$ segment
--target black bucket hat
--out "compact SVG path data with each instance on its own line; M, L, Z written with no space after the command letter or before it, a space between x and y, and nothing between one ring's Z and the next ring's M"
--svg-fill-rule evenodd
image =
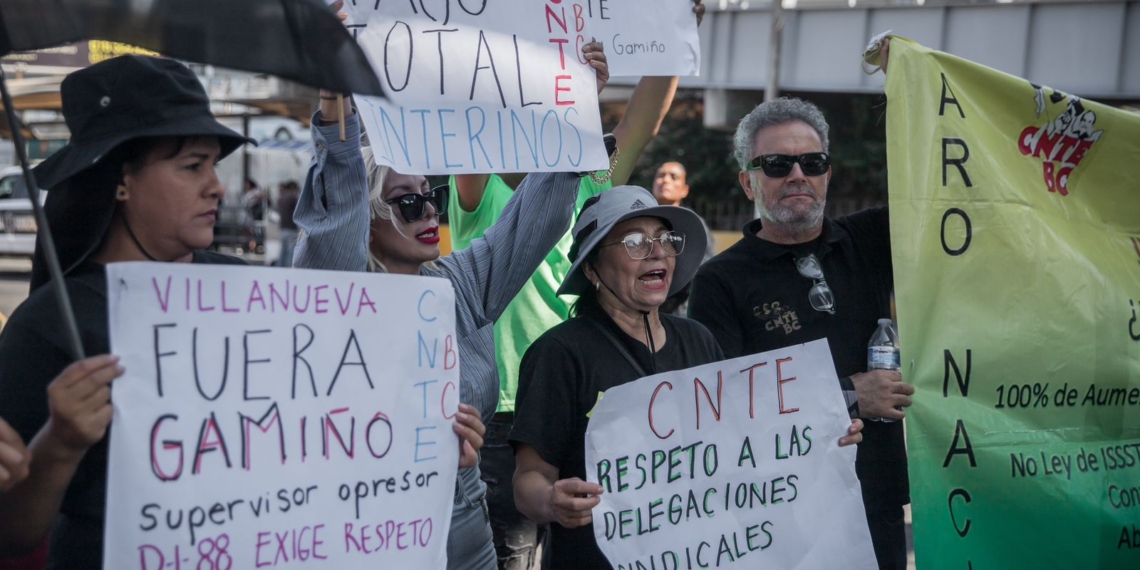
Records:
M77 175L92 168L124 143L138 138L216 136L221 144L221 157L225 157L250 140L219 123L210 111L209 98L197 77L185 65L173 60L144 56L127 55L110 59L68 75L61 84L62 111L71 136L67 145L34 168L38 186L49 189L45 209L65 274L84 262L99 246L110 224L115 208L113 192L103 192L72 183ZM49 280L39 240L37 242L31 286L33 290Z

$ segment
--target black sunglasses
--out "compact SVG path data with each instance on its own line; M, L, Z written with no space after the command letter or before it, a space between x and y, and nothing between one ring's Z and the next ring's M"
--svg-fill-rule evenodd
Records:
M800 163L803 173L807 176L819 176L825 174L830 166L830 158L828 154L823 152L807 153L798 156L778 154L760 155L751 160L747 166L749 170L762 170L766 176L773 178L782 178L788 176L796 163Z
M406 194L394 199L385 201L389 205L398 207L405 222L409 223L418 221L426 215L426 204L430 202L435 208L437 215L445 215L449 201L449 186L442 185L434 188L425 194L412 193Z

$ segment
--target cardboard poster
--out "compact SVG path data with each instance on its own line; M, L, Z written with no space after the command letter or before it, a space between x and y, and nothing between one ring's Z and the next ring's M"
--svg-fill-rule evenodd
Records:
M446 0L430 2L350 2L345 7L351 18L349 26L371 62L386 92L386 99L356 96L359 111L378 162L405 174L426 174L603 170L609 166L603 142L595 72L581 58L581 47L590 40L584 33L585 20L569 3L550 0Z
M876 569L855 464L856 448L837 446L850 423L826 340L810 343L644 378L605 391L592 413L586 436L587 480L603 485L602 501L593 511L593 529L599 546L616 570L715 568L835 568Z
M104 567L128 570L295 568L444 568L460 446L450 426L460 400L453 290L446 280L376 274L169 263L122 263L108 266L111 347L127 371L113 386Z

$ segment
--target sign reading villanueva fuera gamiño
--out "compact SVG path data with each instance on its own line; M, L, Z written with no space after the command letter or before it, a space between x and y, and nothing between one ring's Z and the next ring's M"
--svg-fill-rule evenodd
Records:
M104 567L126 570L297 568L444 568L458 462L459 444L450 426L459 402L459 382L452 287L446 280L374 274L167 263L126 263L107 267L112 350L120 356L127 373L114 383Z
M598 546L617 570L723 568L825 568L870 569L876 567L854 464L856 449L837 445L850 423L826 340L648 377L606 391L592 412L586 439L587 480L603 485L601 503L593 510L593 527Z

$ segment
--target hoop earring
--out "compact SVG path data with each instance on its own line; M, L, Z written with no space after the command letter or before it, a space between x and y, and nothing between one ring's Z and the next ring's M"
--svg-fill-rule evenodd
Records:
M124 188L120 188L116 193L116 199L123 201L127 200L129 196L128 191Z
M596 292L600 292L601 283L600 280L599 281L595 283L595 290Z

